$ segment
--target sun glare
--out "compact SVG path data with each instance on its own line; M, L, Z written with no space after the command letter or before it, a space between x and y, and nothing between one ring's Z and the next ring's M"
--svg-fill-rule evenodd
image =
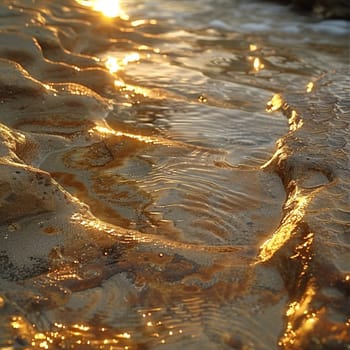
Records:
M308 93L312 92L314 88L314 84L313 82L309 82L306 87L306 92Z
M256 51L258 47L256 46L258 45L252 44L249 45L249 50L252 51Z
M254 57L253 66L254 70L257 72L263 69L264 67L264 65L258 57L256 57L255 59Z
M122 61L124 65L126 65L131 62L136 62L140 60L140 55L138 53L134 52L135 53L131 53L127 55L123 58L123 61Z
M284 102L282 96L278 94L275 94L267 104L266 109L267 112L273 112L279 110L284 104Z
M128 16L122 11L119 0L77 0L75 1L84 6L89 7L96 11L101 12L104 16L112 18L119 17L123 19L128 19Z
M120 66L116 58L110 56L106 59L105 64L106 68L112 73L116 73L120 68Z
M140 61L140 56L137 52L133 52L133 53L126 54L123 58L119 59L115 57L111 56L107 56L107 57L103 59L105 66L111 73L115 73L119 71L121 69L126 66L130 63L134 63Z

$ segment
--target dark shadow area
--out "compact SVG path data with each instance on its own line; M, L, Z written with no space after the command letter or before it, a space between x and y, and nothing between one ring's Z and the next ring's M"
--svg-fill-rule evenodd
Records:
M287 5L291 5L297 11L301 11L312 15L318 17L326 19L350 19L350 2L346 0L275 0L275 2L282 3Z

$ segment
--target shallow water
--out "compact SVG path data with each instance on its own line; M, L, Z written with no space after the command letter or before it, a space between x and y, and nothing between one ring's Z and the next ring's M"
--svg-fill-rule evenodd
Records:
M0 168L0 349L278 349L344 349L350 342L350 315L348 311L350 283L349 224L350 220L349 145L349 23L344 21L320 21L294 12L288 7L256 1L124 1L104 14L97 1L52 1L20 0L2 2L0 9Z

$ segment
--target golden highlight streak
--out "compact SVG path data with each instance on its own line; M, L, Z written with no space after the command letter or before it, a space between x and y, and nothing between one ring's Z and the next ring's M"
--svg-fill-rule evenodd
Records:
M281 339L277 345L285 347L292 346L299 346L300 339L304 337L313 330L319 319L318 312L312 312L310 309L310 305L316 293L313 283L310 283L304 295L302 300L300 302L296 301L290 303L286 313L288 320L286 329ZM299 327L296 329L292 326L296 323L299 323Z
M200 150L209 152L214 153L212 152L221 154L222 152L221 150L217 151L213 151L212 149L200 146L188 144L180 141L170 140L163 137L147 136L135 134L119 131L112 129L107 123L101 122L97 124L92 128L88 131L91 135L95 134L101 137L109 137L113 136L120 137L125 137L136 140L142 142L146 144L152 144L175 147L184 148L191 150Z
M273 234L271 238L267 239L261 246L259 252L256 263L261 263L270 260L279 250L296 232L298 226L301 222L306 212L306 210L313 197L320 189L314 189L313 191L300 189L294 181L294 191L288 194L288 198L285 204L285 208L290 208L283 218L281 223L278 228ZM280 162L288 158L288 151L283 149L283 143L280 139L277 143L278 148L272 158L263 165L262 164L261 169L266 169L277 161ZM266 111L271 112L289 108L288 104L284 101L282 96L276 93L267 104ZM288 118L290 131L294 132L302 126L303 122L296 111L292 110Z
M264 262L271 259L276 252L292 237L299 223L300 223L304 216L308 205L312 199L313 196L310 194L304 194L296 187L295 191L290 197L286 204L287 208L288 207L294 204L294 208L283 218L282 222L279 227L274 233L271 238L265 241L260 248L260 251L258 257L258 263Z
M113 129L106 126L96 126L90 130L90 132L94 132L94 131L101 135L106 136L115 136L120 137L124 136L130 138L146 143L162 143L156 138L152 138L152 137L134 134L117 131L113 130Z

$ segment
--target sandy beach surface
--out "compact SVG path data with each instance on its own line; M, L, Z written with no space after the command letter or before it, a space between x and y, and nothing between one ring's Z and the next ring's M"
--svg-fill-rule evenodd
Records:
M99 1L4 0L0 6L0 349L190 349L291 350L348 349L350 342L350 259L349 238L350 206L349 23L341 20L322 21L295 13L290 7L247 1L203 1L200 5L189 1L126 1L105 10Z

